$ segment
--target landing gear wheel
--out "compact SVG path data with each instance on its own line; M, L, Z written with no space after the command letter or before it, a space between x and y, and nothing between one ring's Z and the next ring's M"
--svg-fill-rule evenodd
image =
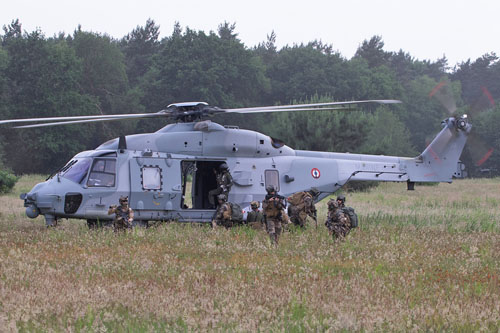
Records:
M98 224L96 219L87 219L87 225L89 229L94 229L98 228Z

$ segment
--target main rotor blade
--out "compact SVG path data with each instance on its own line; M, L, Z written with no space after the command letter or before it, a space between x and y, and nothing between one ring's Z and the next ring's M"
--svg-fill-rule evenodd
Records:
M152 113L145 113L143 114L127 114L105 115L79 116L52 117L38 118L13 119L0 121L0 125L3 124L12 123L35 122L48 121L77 120L98 119L123 118L127 118L132 117L132 118L144 116L149 117Z
M330 106L338 106L360 104L372 103L385 104L397 104L402 102L398 100L365 100L361 101L334 102L303 104L286 105L278 106L267 106L259 107L243 108L225 109L226 112L244 113L249 112L273 112L270 110L292 109L299 108L317 107ZM288 110L286 111L292 111Z
M30 125L16 126L12 128L33 128L44 127L64 125L73 124L85 123L96 122L111 121L127 119L149 118L164 117L171 116L167 113L155 113L153 114L144 114L126 115L129 117L113 117L94 119L77 120L71 121L65 121L48 123L32 124Z
M300 111L321 111L342 110L353 110L353 108L348 106L343 107L342 106L338 107L334 107L312 108L300 108L278 109L258 109L254 110L238 111L231 111L234 113L243 113L247 114L252 113L258 113L279 112Z

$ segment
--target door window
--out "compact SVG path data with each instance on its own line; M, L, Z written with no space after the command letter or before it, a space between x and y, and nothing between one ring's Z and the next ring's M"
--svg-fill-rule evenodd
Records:
M279 192L280 188L279 183L279 172L276 170L265 170L265 185L266 189L268 187L266 186L273 185L276 190L276 192Z
M89 177L87 182L87 186L92 187L115 187L116 169L116 159L110 159L96 158L93 163Z

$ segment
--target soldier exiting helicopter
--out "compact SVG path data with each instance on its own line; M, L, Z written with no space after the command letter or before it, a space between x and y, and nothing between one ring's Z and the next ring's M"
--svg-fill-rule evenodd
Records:
M285 206L285 198L277 194L274 186L269 184L266 188L267 194L262 204L264 214L264 218L267 228L268 233L272 244L276 245L278 244L282 229L282 222Z
M232 213L232 209L231 204L227 202L226 197L227 196L223 194L219 194L217 197L218 201L218 205L216 213L214 218L212 221L212 227L214 228L218 225L222 225L227 229L233 227Z
M325 225L329 231L335 241L337 239L343 240L349 233L351 228L351 222L349 216L340 208L337 200L331 199L327 204L328 208L328 212L327 219Z
M117 205L110 206L108 211L108 215L115 214L115 218L113 222L113 228L115 232L122 231L128 228L130 229L132 227L132 223L134 218L134 213L132 209L128 205L128 196L122 196L119 200L120 206L115 206Z
M296 225L302 228L306 228L306 223L307 215L314 219L317 229L317 211L315 206L314 201L320 193L316 188L312 188L308 191L297 192L288 198L288 202L290 205L288 210L291 221Z
M265 226L264 219L264 217L262 213L259 209L260 203L257 201L252 201L251 204L251 208L252 210L248 212L246 221L248 225L254 229L260 230L264 230Z
M222 194L225 195L227 201L228 197L228 194L233 184L233 181L227 165L226 163L222 163L219 167L219 173L214 168L214 173L216 174L217 188L216 188L208 192L209 202L213 208L215 205L215 200L217 196Z

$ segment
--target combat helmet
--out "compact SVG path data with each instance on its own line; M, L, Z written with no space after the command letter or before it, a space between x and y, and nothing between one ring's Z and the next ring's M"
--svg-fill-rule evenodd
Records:
M124 202L128 202L128 196L121 196L119 199L119 203L122 204Z
M336 210L338 208L338 204L336 200L332 199L331 198L327 204L328 208L328 210L332 211L330 210Z
M275 185L270 185L266 186L266 189L267 193L275 192L276 190L274 186Z
M337 196L336 200L339 201L343 202L341 203L345 203L345 201L346 199L344 195L341 195Z
M259 206L259 202L257 201L252 201L251 203L251 207L254 208L258 208Z
M219 194L217 197L218 200L221 200L225 202L226 200L226 195L224 194Z
M222 170L228 170L228 166L227 163L222 163L221 165L220 163L219 169Z

